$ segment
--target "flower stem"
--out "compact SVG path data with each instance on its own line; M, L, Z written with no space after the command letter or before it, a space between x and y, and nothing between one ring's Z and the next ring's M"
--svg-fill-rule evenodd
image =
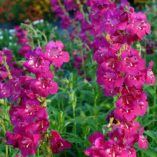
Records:
M73 112L74 124L74 128L73 129L75 134L76 132L76 101L77 103L75 92L72 92L72 106Z
M8 152L9 148L8 150L8 145L6 145L6 157L9 157Z
M6 56L3 56L3 63L7 71L9 79L12 79L13 78L10 71L9 67L7 63L7 59Z

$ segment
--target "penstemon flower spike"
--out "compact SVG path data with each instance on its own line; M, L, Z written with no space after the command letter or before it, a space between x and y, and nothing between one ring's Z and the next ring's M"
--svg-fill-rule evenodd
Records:
M63 50L64 46L61 41L49 41L45 46L41 47L37 47L34 49L31 48L28 52L24 51L21 53L26 59L23 64L23 68L17 66L16 62L14 62L10 50L6 49L0 51L0 64L1 68L0 81L1 79L0 86L1 89L0 94L0 98L6 98L12 102L9 113L12 125L14 126L12 132L8 131L6 133L7 144L11 145L15 148L19 149L23 157L27 157L28 155L32 155L36 154L37 149L42 141L44 141L45 136L44 135L49 133L48 129L49 127L49 121L48 117L46 100L47 96L57 93L58 89L57 83L53 80L54 74L51 72L50 67L52 65L59 68L65 63L69 61L69 54ZM47 143L51 149L51 151L55 154L62 152L65 149L71 149L71 143L65 140L60 136L58 132L53 130L49 138ZM25 36L26 32L21 29L16 27L17 35L19 43L23 46L23 42L27 37ZM20 38L24 37L24 39Z
M142 116L146 113L148 105L146 93L142 90L144 85L155 84L156 79L152 71L153 62L150 62L148 68L140 53L135 49L131 47L135 41L141 41L145 35L150 33L150 24L147 22L145 14L140 12L136 13L133 8L129 6L127 0L122 0L120 5L118 6L110 0L86 0L86 6L88 6L89 15L87 20L81 14L80 8L75 1L69 1L63 1L64 4L73 4L71 5L65 5L66 11L75 10L78 14L72 21L78 20L77 17L81 21L79 35L83 42L94 49L93 59L98 63L97 76L97 83L103 87L105 96L118 96L115 105L115 110L111 112L107 119L108 119L109 123L107 127L109 131L106 135L106 137L101 133L97 132L90 136L89 140L92 145L85 152L86 155L92 157L136 157L136 152L134 147L135 143L138 143L139 148L147 149L148 145L147 139L143 135L144 130L136 120L137 116ZM57 8L53 11L56 12L63 22L66 17L67 19L67 14L59 14L64 11L59 7L57 0L51 0L51 4ZM89 41L87 34L93 36L94 41ZM73 31L77 39L78 32ZM67 25L65 26L70 26L70 21ZM103 139L108 137L106 141ZM78 68L81 65L77 64Z
M85 155L92 157L136 157L136 151L134 147L135 143L138 143L138 147L142 149L148 149L148 142L146 138L143 134L144 130L136 120L137 116L144 116L147 110L148 105L146 93L143 90L144 84L155 84L155 77L152 71L153 62L150 62L148 69L144 60L139 52L131 47L134 41L143 39L145 35L150 33L150 24L146 20L146 16L142 13L135 13L133 8L125 1L120 6L116 6L114 3L109 0L101 1L92 0L90 5L91 9L91 21L93 29L92 32L95 37L93 44L95 52L94 54L94 58L98 64L97 75L97 82L103 87L105 96L114 96L119 95L115 104L115 108L110 114L107 119L108 119L109 123L107 127L111 129L105 136L101 133L97 132L93 133L89 138L89 140L92 146L85 150ZM106 33L105 37L101 34Z

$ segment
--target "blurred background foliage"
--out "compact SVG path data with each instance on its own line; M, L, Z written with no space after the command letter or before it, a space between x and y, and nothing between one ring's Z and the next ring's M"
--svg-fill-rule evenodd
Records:
M0 23L11 22L17 24L26 20L34 21L35 20L44 19L44 18L48 19L53 16L52 15L50 4L49 0L0 0Z

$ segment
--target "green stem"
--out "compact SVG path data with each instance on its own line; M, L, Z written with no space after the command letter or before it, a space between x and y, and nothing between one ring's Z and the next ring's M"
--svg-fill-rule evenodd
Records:
M48 43L47 37L46 37L45 33L41 32L43 31L37 30L37 33L41 34L41 37L43 37L45 41L45 43ZM41 39L42 41L42 38Z
M52 151L51 151L49 146L47 147L48 153L48 157L53 157L53 155Z
M1 118L0 120L0 124L5 135L6 131L6 128L4 122L4 120L3 122ZM9 157L9 148L7 144L5 147L5 157ZM6 100L4 98L4 105L6 105L5 107L7 107L7 104ZM7 114L4 114L4 119L6 115Z
M9 148L7 144L6 146L6 157L9 157L8 153L9 155L8 151L9 153Z
M23 27L29 32L30 36L29 37L33 40L32 36L32 32L34 35L33 38L34 36L37 40L38 45L40 48L40 41L36 38L38 38L38 34L36 30L35 30L31 24L30 25L22 24ZM30 44L34 47L34 40L33 42L32 40Z
M45 33L41 32L41 33L44 38L46 43L48 43L47 37L46 37Z
M76 99L75 92L73 92L72 97L72 105L73 111L74 125L74 129L73 127L74 130L75 135L76 133Z
M39 151L39 147L37 150L37 156L39 157L39 153L40 155Z
M12 79L13 78L11 74L10 69L7 63L7 59L6 56L3 56L3 63L7 71L9 79Z
M5 125L4 125L2 120L0 120L0 122L2 129L5 135L6 132ZM5 146L6 150L6 157L8 157L8 145Z
M94 103L94 117L97 118L97 107L98 93L99 93L98 88L100 87L96 86L94 92L95 96Z
M77 98L75 91L73 88L74 84L73 85L74 80L74 76L72 76L71 80L72 78L70 85L69 100L69 102L72 106L72 110L74 122L73 130L76 135L76 112Z

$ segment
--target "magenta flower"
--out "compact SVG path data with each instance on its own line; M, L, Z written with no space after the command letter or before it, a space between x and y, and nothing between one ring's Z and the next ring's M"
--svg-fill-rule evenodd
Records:
M10 132L6 132L6 134L7 144L11 145L16 148L18 147L18 142L20 138L21 140L21 135L19 134L14 134Z
M57 83L52 80L52 78L48 78L40 77L36 79L31 82L30 86L33 91L37 94L41 96L46 97L51 94L55 94L58 90L58 86Z
M145 138L142 134L141 136L140 134L138 142L138 147L142 149L148 149L148 142L146 138L146 136Z
M29 155L35 155L36 151L37 151L37 147L41 138L41 136L39 135L34 135L32 136L24 136L18 141L19 149L21 150L21 154L25 157Z
M30 102L26 101L26 100L24 101L28 103L27 104L25 103L26 104L21 103L20 106L12 106L12 107L9 113L10 113L11 119L12 124L14 124L14 126L18 125L18 123L27 122L28 124L32 123L32 121L37 123L37 121L40 122L40 120L47 120L48 118L48 117L47 113L46 108L40 106L39 103L40 102L34 101L28 101ZM29 103L31 104L28 104Z
M28 43L27 32L20 27L21 26L16 26L15 29L15 33L18 40L18 43L22 45Z
M89 140L91 144L97 143L96 142L96 140L99 138L104 140L104 138L105 138L103 134L99 132L94 132L93 134L89 136Z
M75 14L75 18L80 21L82 21L84 19L84 15L79 11L78 10Z
M129 34L136 35L137 37L137 39L142 40L143 38L146 34L150 34L150 25L151 24L147 23L145 14L144 14L141 12L137 13L132 13L130 17L128 27L127 25L127 30Z
M43 59L43 54L40 48L38 49L37 49L32 52L28 53L26 57L27 59L24 64L25 67L31 72L37 74L42 73L44 71L49 71L50 62L47 60L46 61L44 57Z
M23 157L26 157L30 155L35 155L40 142L44 138L43 134L47 133L49 125L48 115L46 105L46 97L51 94L55 94L58 90L58 84L52 80L54 76L50 69L51 64L55 64L59 68L63 63L68 62L69 56L67 52L62 51L63 47L64 47L63 43L59 41L55 42L52 41L45 46L47 47L37 47L33 51L27 42L26 32L20 28L16 28L18 40L21 45L21 49L19 51L26 59L23 65L24 68L20 69L18 65L14 61L10 50L5 49L0 52L0 98L8 98L12 104L9 111L11 122L13 125L13 132L7 132L6 135L7 144L11 145L15 148L18 148ZM59 139L61 146L57 149L60 151L71 147L70 143L60 137ZM5 65L1 63L3 63L5 56L6 60ZM50 56L46 54L51 54ZM45 52L45 48L47 51ZM56 139L56 137L53 138Z
M63 63L65 63L69 61L69 54L66 52L62 50L64 46L62 42L60 41L55 41L57 42L51 41L46 45L45 50L46 50L45 54L45 58L50 61L51 61L52 64L57 67L61 67Z
M67 10L70 11L74 10L75 11L78 7L78 5L74 2L76 1L70 0L66 0L65 2L64 0L64 5Z
M41 133L42 133L46 132L49 126L47 111L45 107L40 106L40 103L36 100L28 100L28 98L23 100L22 100L20 104L17 106L11 106L11 109L9 113L11 118L11 121L14 126L13 133L8 132L6 135L7 139L7 143L14 146L15 147L20 149L23 156L34 155L36 152L36 150L40 142L41 137Z
M31 46L27 44L23 44L19 50L19 52L18 53L23 56L24 56L31 51Z
M51 142L51 149L54 154L57 154L65 150L66 149L70 149L72 147L71 143L61 137L61 136L57 131L53 130L52 132L51 130L51 140L50 138Z
M105 147L104 136L103 134L99 132L97 132L93 133L93 134L89 136L89 140L92 145L92 146L85 150L85 154L88 156L93 157L97 157L106 156L106 152L104 148Z
M3 49L3 54L5 55L7 60L7 64L10 66L14 63L12 62L13 58L13 53L10 49L6 48Z
M143 58L140 57L142 56L140 56L138 51L132 48L127 48L127 50L123 52L121 58L122 58L121 62L121 66L119 70L123 72L128 74L129 75L135 75L140 72L139 71L143 72L141 71L145 70L145 62Z
M155 76L152 70L153 64L155 64L151 61L149 64L149 65L146 72L146 84L149 84L147 85L151 84L155 84L156 80Z
M0 81L0 99L6 98L10 96L10 88L5 84L7 83L1 83Z
M90 157L136 157L136 151L133 146L137 143L140 148L147 149L148 145L148 141L146 139L143 135L140 124L136 122L136 118L145 114L148 106L147 97L143 90L143 86L146 84L154 84L156 80L154 75L152 71L153 64L151 61L148 67L148 69L144 60L139 52L131 47L134 41L141 40L143 39L145 35L150 33L150 25L151 24L147 23L146 16L142 13L135 13L133 8L129 6L129 5L126 1L122 1L120 5L116 6L113 2L109 1L97 0L91 0L86 3L90 8L90 13L89 17L91 24L91 28L87 30L93 35L94 40L91 45L94 50L94 59L98 63L97 76L97 81L101 86L104 90L104 94L107 96L112 96L117 95L117 101L115 102L116 106L112 113L108 118L109 123L108 127L111 129L105 134L109 138L104 139L103 135L95 133L93 136L93 140L89 139L91 145L87 150L86 148L85 154Z

